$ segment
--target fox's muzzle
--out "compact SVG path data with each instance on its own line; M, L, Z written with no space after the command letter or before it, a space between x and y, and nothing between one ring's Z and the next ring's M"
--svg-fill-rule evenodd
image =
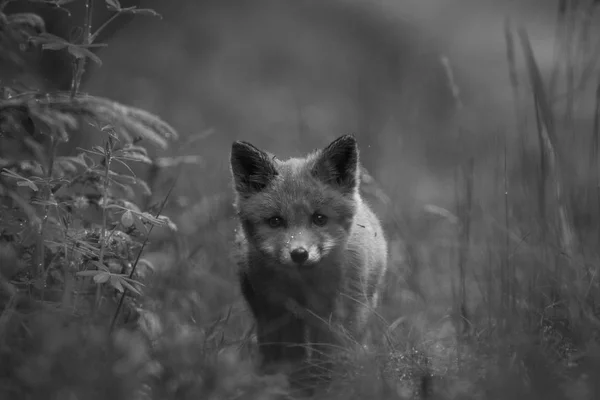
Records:
M290 253L291 258L294 263L298 264L302 264L309 259L309 252L303 247L297 247L299 248L292 249Z
M317 263L321 257L317 238L305 231L301 231L292 235L286 247L288 253L287 257L295 264L299 266L309 264Z

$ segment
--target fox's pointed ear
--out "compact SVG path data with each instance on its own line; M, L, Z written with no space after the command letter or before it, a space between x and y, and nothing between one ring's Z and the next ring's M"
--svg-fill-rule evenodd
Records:
M322 181L335 187L345 193L352 193L357 189L359 182L358 174L359 168L359 158L356 140L352 135L344 135L334 141L318 154L313 170L313 175Z
M248 195L259 192L265 188L278 173L269 155L247 142L239 141L235 141L232 146L231 157L230 161L231 165L231 169L236 191L242 195Z

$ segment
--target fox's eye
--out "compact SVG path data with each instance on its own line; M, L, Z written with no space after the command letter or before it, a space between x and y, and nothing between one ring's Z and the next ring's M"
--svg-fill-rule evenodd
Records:
M276 216L269 218L267 221L268 223L271 228L277 228L283 225L283 220L281 217Z
M327 223L328 217L322 214L316 213L314 215L313 213L312 219L313 223L318 226L323 226Z

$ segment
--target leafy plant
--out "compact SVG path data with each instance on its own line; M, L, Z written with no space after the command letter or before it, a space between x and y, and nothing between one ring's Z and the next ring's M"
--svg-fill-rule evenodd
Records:
M104 5L114 12L113 16L93 32L91 24L93 0L83 0L86 11L79 42L72 42L46 32L44 21L35 14L5 14L4 10L9 1L0 2L0 62L17 70L24 65L28 50L39 48L46 51L67 51L73 59L72 83L70 92L44 92L33 89L24 89L17 81L0 80L0 251L0 287L7 298L3 305L3 317L8 315L24 301L99 321L110 321L111 331L124 306L134 313L140 307L136 300L145 286L139 279L146 271L136 269L153 227L158 226L176 230L175 224L158 209L155 214L142 210L136 201L151 194L150 185L134 173L131 167L132 163L154 164L145 146L167 147L169 141L178 138L175 130L167 123L151 113L104 98L80 93L79 88L87 61L102 63L93 50L106 45L95 42L100 32L120 15L129 14L160 16L152 10L132 7L123 8L117 0L107 0ZM103 146L95 146L90 149L78 148L78 154L58 155L58 145L69 140L74 135L83 134L85 125L102 135ZM59 8L72 1L51 1ZM0 328L0 342L5 339ZM7 324L7 317L0 320Z

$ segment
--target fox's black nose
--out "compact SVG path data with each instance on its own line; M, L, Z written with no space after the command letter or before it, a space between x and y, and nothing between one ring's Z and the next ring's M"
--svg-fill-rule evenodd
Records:
M300 248L293 249L291 252L291 257L294 262L299 264L303 263L307 260L309 255L308 251L304 248L300 247Z

